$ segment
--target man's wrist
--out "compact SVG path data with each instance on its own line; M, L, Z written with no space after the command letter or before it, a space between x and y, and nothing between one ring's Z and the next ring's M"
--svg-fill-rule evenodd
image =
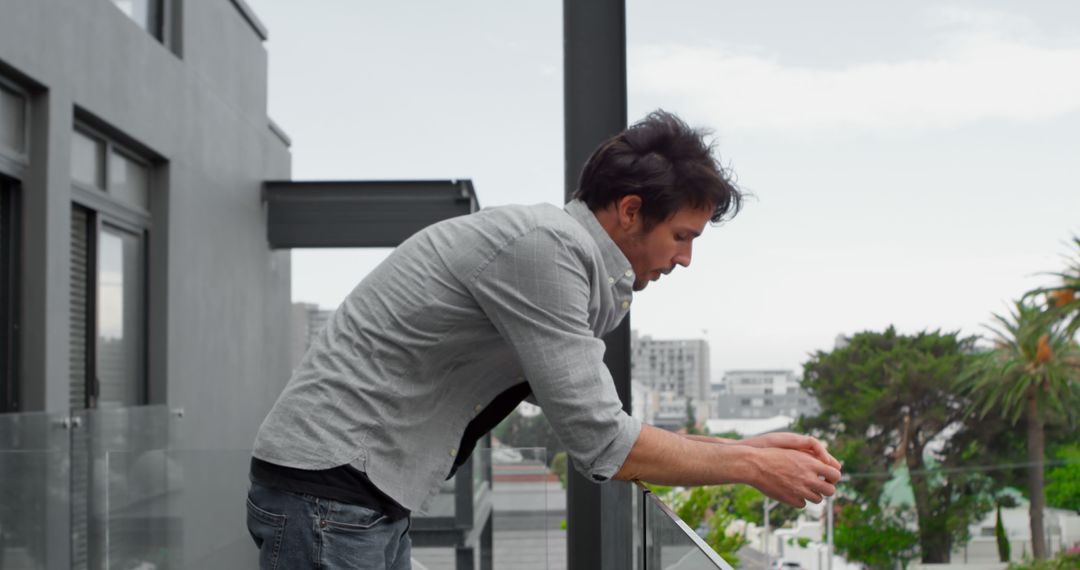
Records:
M760 477L760 456L762 452L759 448L746 445L732 445L716 446L715 450L718 456L718 460L727 467L727 478L732 483L748 484L753 485Z

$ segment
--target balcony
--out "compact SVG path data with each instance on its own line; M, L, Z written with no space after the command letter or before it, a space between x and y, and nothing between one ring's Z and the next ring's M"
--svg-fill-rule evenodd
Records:
M190 449L183 411L157 406L131 408L85 410L72 414L28 413L0 415L0 568L5 569L85 568L92 569L228 569L256 567L256 552L245 526L250 449ZM425 514L413 517L414 566L417 570L532 569L566 569L566 493L548 467L546 449L478 448L456 477L445 483ZM631 545L635 570L682 570L731 568L645 487L635 487Z

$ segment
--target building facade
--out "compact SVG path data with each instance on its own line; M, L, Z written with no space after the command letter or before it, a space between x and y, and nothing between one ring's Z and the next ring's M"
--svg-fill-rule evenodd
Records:
M290 280L290 252L268 248L263 181L290 179L289 140L267 115L266 31L243 1L115 0L5 0L0 6L0 322L0 475L7 490L0 506L0 567L103 569L173 557L158 564L175 567L247 567L255 551L242 541L242 514L204 518L163 515L243 501L244 477L213 477L225 467L240 474L258 425L288 379Z
M818 410L817 401L801 387L800 380L794 372L789 370L734 370L725 372L721 382L711 387L713 418L768 418L778 416L787 416L794 419L803 415L816 414Z
M684 426L692 415L696 422L704 422L710 415L710 394L709 390L710 360L708 342L702 339L656 340L647 335L641 336L634 330L631 335L631 381L637 384L643 400L641 411L643 420L670 429Z

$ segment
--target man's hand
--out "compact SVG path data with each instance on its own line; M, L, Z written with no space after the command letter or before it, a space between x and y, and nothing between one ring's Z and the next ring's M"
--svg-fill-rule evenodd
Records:
M818 439L809 436L786 432L784 433L769 433L751 437L736 441L735 443L760 448L780 448L801 451L809 454L838 470L842 468L839 461L829 454L824 444Z
M747 483L755 487L771 498L797 508L804 508L807 502L819 503L823 498L835 494L835 485L841 475L838 469L819 460L811 454L802 450L766 447L759 450L752 461L755 469Z

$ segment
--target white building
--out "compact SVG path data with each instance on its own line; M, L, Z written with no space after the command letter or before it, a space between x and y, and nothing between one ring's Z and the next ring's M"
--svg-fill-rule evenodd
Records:
M804 415L817 414L818 408L816 400L805 391L801 386L799 377L791 370L733 370L725 372L721 382L711 387L713 418L768 418L781 415L797 418Z

